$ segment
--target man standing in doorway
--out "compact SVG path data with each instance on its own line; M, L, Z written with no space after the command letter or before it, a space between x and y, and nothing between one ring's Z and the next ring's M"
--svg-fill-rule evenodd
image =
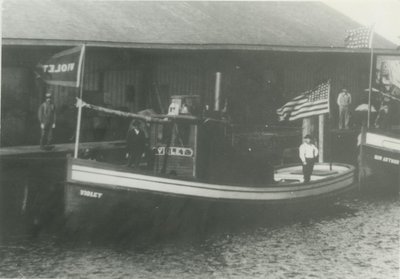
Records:
M304 183L306 183L310 181L314 166L315 161L318 156L318 151L317 147L313 144L311 142L311 136L307 134L304 138L304 142L300 145L299 150L299 156L302 162L302 166L304 179Z
M339 94L338 96L337 103L339 107L339 129L349 129L350 112L349 110L352 100L351 96L347 89L343 88Z
M46 100L40 106L38 112L38 117L40 124L41 129L40 148L43 149L49 149L52 139L52 131L55 127L56 117L54 104L52 102L52 97L51 93L46 93Z

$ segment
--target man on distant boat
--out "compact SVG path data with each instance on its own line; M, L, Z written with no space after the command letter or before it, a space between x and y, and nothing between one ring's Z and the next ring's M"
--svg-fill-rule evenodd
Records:
M343 88L339 94L338 97L337 102L339 109L339 129L349 129L350 111L350 106L352 102L352 99L350 94L347 89Z
M300 145L299 150L299 156L302 162L304 181L306 183L310 181L311 175L312 174L315 161L318 156L318 151L317 147L313 144L311 142L311 136L307 134L304 138L304 142Z
M136 120L132 120L129 127L127 134L127 148L128 164L129 168L133 163L134 167L139 167L140 160L146 150L146 137L145 133L141 127L140 121Z
M41 129L40 148L43 149L50 149L50 145L52 140L52 130L57 126L55 125L56 121L55 107L52 101L52 94L48 92L47 94L46 92L46 100L40 106L38 112L38 117L40 124Z
M375 121L375 127L378 128L386 130L387 129L390 127L390 123L389 106L389 101L391 101L387 98L384 98L386 99L382 101L377 117Z

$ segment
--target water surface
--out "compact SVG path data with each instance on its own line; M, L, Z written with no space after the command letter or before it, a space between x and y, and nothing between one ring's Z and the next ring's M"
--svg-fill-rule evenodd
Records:
M101 238L97 240L91 236L79 237L75 235L66 235L63 230L45 229L32 234L22 219L7 220L8 214L3 214L0 243L0 277L36 278L41 277L51 278L70 277L93 278L101 277L114 278L386 278L399 278L399 254L400 244L399 237L400 199L396 196L351 195L328 204L307 209L271 212L259 211L244 215L238 214L229 218L214 217L201 225L205 226L199 231L198 224L188 223L185 230L160 237L131 237L127 233L123 239Z

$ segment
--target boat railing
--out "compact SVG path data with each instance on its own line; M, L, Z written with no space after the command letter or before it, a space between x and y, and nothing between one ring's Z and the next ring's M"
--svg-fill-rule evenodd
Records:
M386 136L395 138L400 139L400 124L399 126L395 126L389 129L375 128L371 128L366 132L374 133Z

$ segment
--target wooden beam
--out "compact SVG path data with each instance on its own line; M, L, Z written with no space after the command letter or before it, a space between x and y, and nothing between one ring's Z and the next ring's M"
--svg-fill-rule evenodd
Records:
M220 102L221 96L220 98L221 86L221 72L217 72L216 74L215 87L215 96L214 111L220 111Z
M258 51L262 50L269 51L295 52L308 53L313 53L317 52L326 53L363 53L368 54L370 53L369 49L354 49L342 47L338 47L294 46L283 46L250 44L217 44L213 43L203 44L196 44L192 43L188 44L170 43L151 43L129 42L90 41L85 41L87 46L94 47L128 48L135 49L159 49L182 50L250 50ZM36 38L32 39L18 38L2 38L2 46L66 46L64 47L80 45L84 42L81 40L69 40L47 39L40 39ZM376 54L398 55L399 51L395 49L373 49Z
M325 116L326 115L322 114L318 116L319 122L318 132L319 136L318 146L319 152L319 162L324 162L325 158L324 153L325 142L324 140L325 122Z
M311 135L314 139L316 135L316 124L315 117L305 117L307 118L303 118L302 132L302 136L304 139L304 136L309 135Z

